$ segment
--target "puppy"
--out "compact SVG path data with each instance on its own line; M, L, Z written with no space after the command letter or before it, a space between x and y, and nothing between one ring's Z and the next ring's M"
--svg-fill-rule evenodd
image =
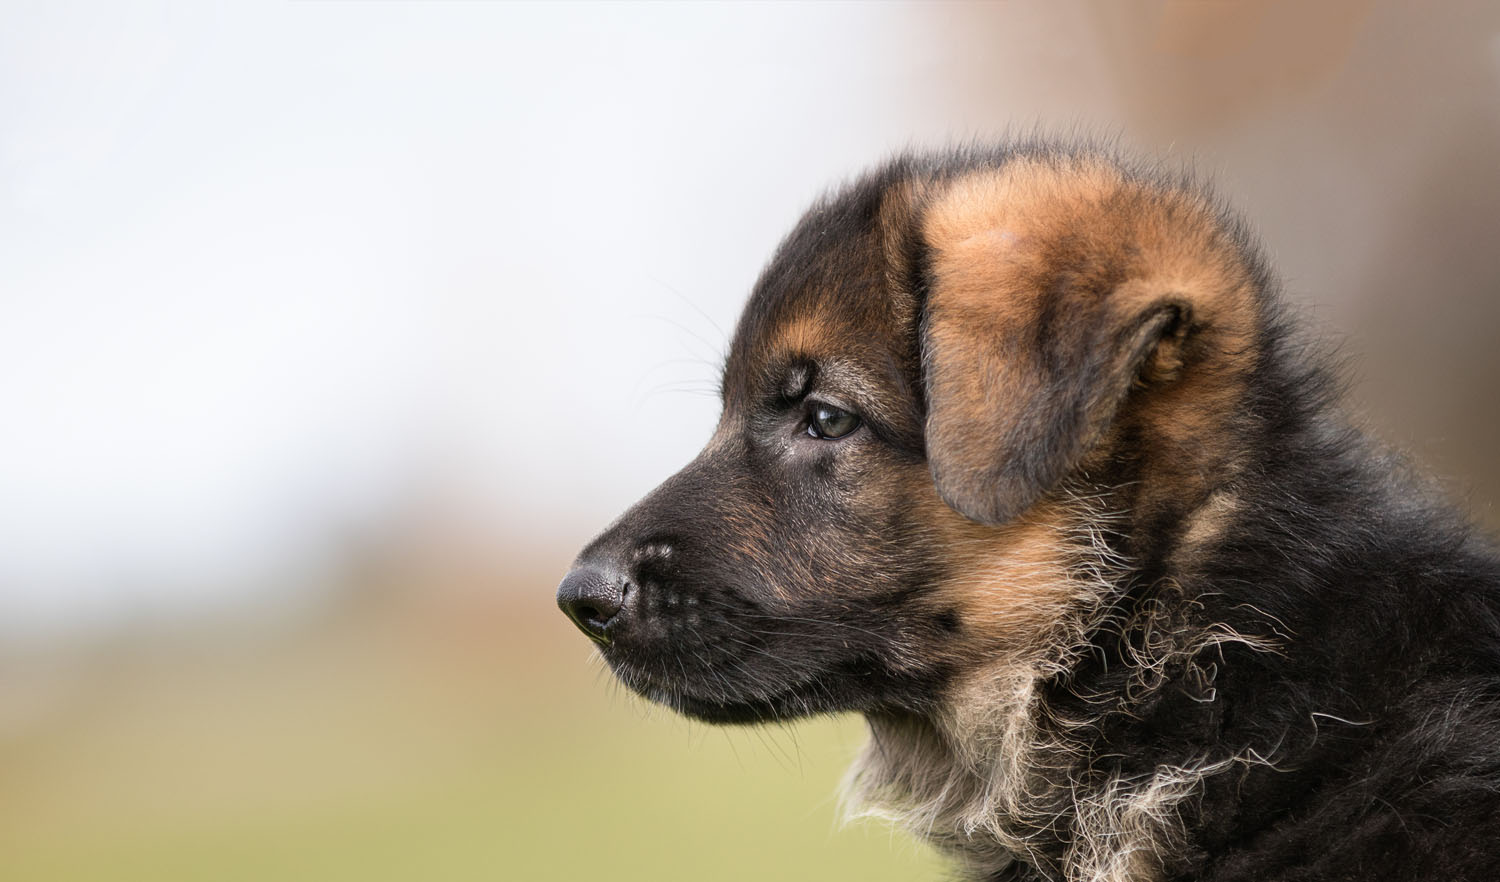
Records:
M950 854L974 880L1489 880L1500 874L1500 562L1462 521L1344 423L1334 409L1335 383L1292 330L1267 267L1242 225L1191 183L1084 148L1031 144L900 158L816 204L785 240L755 286L722 373L723 415L706 449L587 547L559 588L558 601L630 689L702 721L748 723L855 710L868 719L871 736L846 785L856 807L897 820Z

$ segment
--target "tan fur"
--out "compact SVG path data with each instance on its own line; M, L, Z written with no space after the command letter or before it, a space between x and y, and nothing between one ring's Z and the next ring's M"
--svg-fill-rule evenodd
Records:
M872 740L845 782L851 814L877 816L896 821L940 846L997 869L1020 854L1045 865L1050 859L1032 850L1029 834L1052 825L1067 807L1057 803L1076 751L1067 738L1068 724L1043 713L1037 689L1043 680L1070 666L1087 633L1101 624L1109 579L1121 564L1098 541L1089 524L1108 523L1108 515L1088 497L1064 494L1047 506L1048 517L1011 529L982 528L1011 541L1010 553L1029 558L1014 570L1003 567L975 572L973 579L946 588L1002 607L1019 585L1048 615L1028 622L1004 621L1006 631L989 635L1000 647L965 644L962 653L989 660L973 668L944 699L945 712L935 721L871 718ZM991 624L981 617L976 631Z
M846 814L886 818L970 862L975 871L994 872L1020 856L1073 882L1149 882L1157 877L1159 858L1178 838L1177 807L1195 796L1206 777L1267 758L1244 755L1210 758L1189 766L1159 768L1150 778L1090 783L1080 778L1087 756L1077 732L1089 721L1062 719L1047 709L1040 693L1043 684L1074 666L1091 633L1107 627L1132 635L1130 656L1123 660L1136 674L1127 691L1130 701L1146 699L1160 685L1170 665L1187 665L1186 681L1197 683L1202 701L1213 701L1220 646L1236 643L1261 652L1277 652L1278 636L1270 626L1264 634L1240 634L1222 625L1190 626L1186 615L1197 603L1166 586L1125 621L1113 620L1107 603L1129 565L1106 547L1099 532L1124 516L1106 509L1104 501L1070 486L1053 495L1018 524L995 528L972 524L953 528L954 559L975 568L940 588L940 596L963 598L965 626L979 633L962 639L955 651L960 657L985 660L957 680L934 720L871 716L871 740L845 780ZM1071 821L1078 838L1060 859L1038 850L1033 843L1043 833ZM1229 510L1222 501L1206 517Z
M818 356L833 348L830 331L832 326L826 317L820 314L797 316L786 322L772 335L777 351L789 355Z
M1286 626L1242 600L1217 606L1213 594L1240 581L1205 579L1242 518L1263 517L1244 460L1267 436L1265 406L1248 398L1252 381L1283 389L1277 345L1276 311L1256 256L1204 195L1085 154L1040 150L1024 155L958 156L943 166L903 160L861 183L849 200L825 202L792 234L746 312L724 372L725 415L689 479L649 497L644 510L671 526L707 498L689 545L707 549L706 585L731 584L722 626L784 653L742 644L787 668L768 677L704 632L687 632L676 662L689 686L718 679L680 708L709 720L736 721L848 710L866 713L872 737L845 782L849 814L888 817L968 863L973 879L993 878L1018 859L1066 882L1156 882L1198 859L1188 827L1218 822L1232 771L1273 763L1282 748L1225 725L1220 669L1250 653L1280 653ZM822 406L845 408L860 417L859 429L830 439L818 431ZM1152 768L1148 737L1185 719ZM659 566L644 576L671 585L676 575ZM639 552L660 565L665 543Z
M1225 332L1236 334L1243 349L1251 339L1242 319L1250 314L1250 291L1234 247L1223 237L1211 208L1185 191L1168 192L1130 180L1115 166L1088 160L1017 159L998 169L974 173L955 182L926 212L924 229L927 240L938 253L936 273L945 308L971 308L1007 324L1024 323L1034 317L1029 311L1039 285L1063 270L1079 269L1057 264L1060 254L1086 252L1103 257L1100 262L1128 267L1136 287L1119 291L1121 297L1140 301L1160 291L1192 291L1195 302L1209 317L1226 322ZM1060 252L1061 244L1070 240L1076 245Z
M930 181L920 178L909 178L890 187L883 195L879 214L881 251L886 271L886 286L897 306L897 321L905 325L914 317L917 309L917 292L909 290L909 247L919 230L918 219L924 200L931 187Z
M959 678L934 720L871 716L872 741L848 779L846 791L857 813L890 817L992 873L1018 855L1078 882L1150 881L1177 833L1176 807L1196 793L1202 779L1256 758L1222 757L1183 767L1162 767L1146 780L1081 780L1082 748L1071 732L1084 722L1057 719L1039 698L1043 682L1071 668L1091 632L1109 626L1131 633L1132 699L1150 694L1172 664L1185 664L1202 701L1214 701L1217 647L1230 642L1274 652L1273 635L1242 635L1221 627L1189 627L1180 617L1194 602L1165 588L1128 620L1110 624L1107 604L1125 570L1097 534L1116 518L1095 499L1065 491L1047 494L1020 518L995 528L961 518L932 498L920 503L956 573L936 593L960 609L965 632L955 653L986 661ZM926 337L930 389L929 450L961 449L959 481L979 479L996 452L976 439L1005 438L1013 429L1004 420L1034 419L1045 407L1029 407L1041 369L1035 335L1045 308L1068 310L1069 327L1131 321L1157 304L1179 298L1195 332L1189 345L1186 324L1170 329L1117 393L1134 387L1128 408L1098 426L1096 457L1108 456L1112 434L1131 421L1144 428L1155 456L1141 492L1147 506L1155 493L1187 505L1187 543L1215 537L1234 510L1232 498L1206 489L1235 465L1221 440L1243 392L1257 330L1250 278L1211 210L1194 196L1137 183L1113 166L1086 159L1020 159L949 183L928 205L922 232L934 255ZM1065 822L1074 824L1074 845L1060 859L1035 849L1034 835Z
M960 516L933 494L928 480L927 519L933 525L948 565L957 575L940 584L934 592L933 603L956 607L965 626L957 651L971 657L1029 658L1078 601L1076 586L1070 578L1067 527L1059 505L1046 503L1021 520L998 527L983 526Z
M1115 327L1128 328L1156 307L1179 304L1193 330L1189 349L1184 325L1170 332L1134 374L1117 377L1118 390L1100 389L1101 403L1085 428L1084 447L1107 438L1106 431L1127 417L1146 427L1162 485L1171 484L1176 500L1207 492L1204 476L1232 466L1232 453L1221 444L1253 361L1256 317L1251 279L1210 207L1195 196L1134 181L1117 168L1091 159L1023 159L960 178L934 199L925 216L924 234L933 251L933 287L928 303L929 390L934 414L929 423L930 446L938 451L939 476L959 485L983 481L997 457L996 444L1024 437L1020 423L1045 410L1047 390L1039 386L1047 356L1035 337L1048 318L1058 337L1042 344L1082 352L1097 349ZM1133 394L1128 414L1116 415L1115 408L1131 385L1150 387L1149 394Z
M1227 490L1218 490L1211 494L1186 520L1186 528L1179 543L1178 557L1189 560L1196 551L1221 537L1240 506L1239 500Z
M1187 320L1167 331L1110 392L1129 404L1109 404L1096 426L1090 458L1105 459L1123 426L1145 427L1148 461L1140 506L1158 494L1186 507L1186 546L1216 537L1233 512L1233 499L1207 489L1235 465L1220 441L1242 395L1257 330L1249 276L1208 206L1195 196L1138 183L1113 166L1086 159L1022 159L944 183L910 179L887 190L880 211L886 281L898 310L916 309L905 262L914 228L933 253L925 339L930 386L929 450L958 449L1014 430L1003 421L1034 419L1043 358L1035 333L1046 309L1065 311L1059 334L1100 331L1102 340L1159 304L1181 302ZM952 574L923 600L930 608L956 610L963 628L945 652L963 669L933 719L871 716L872 740L845 784L852 812L889 817L989 872L1020 856L1076 882L1150 881L1177 835L1176 810L1207 778L1251 757L1221 757L1182 767L1163 767L1142 780L1085 781L1079 721L1056 718L1040 695L1042 685L1073 667L1090 634L1108 626L1132 634L1130 699L1144 698L1160 685L1169 665L1184 663L1204 702L1214 700L1217 647L1230 641L1273 652L1272 635L1243 635L1215 627L1190 628L1178 617L1193 604L1169 589L1124 621L1111 621L1110 603L1126 569L1099 534L1125 517L1077 486L1046 493L1021 516L997 527L974 522L944 503L925 468L916 468L864 493L872 518L895 498L919 514ZM847 366L840 387L867 390L866 409L880 406L876 388L858 376L860 333L816 299L812 310L782 318L767 337L775 357L817 357L823 371ZM1073 846L1061 856L1038 850L1039 834L1065 823L1074 827ZM742 524L749 539L732 544L748 557L767 525ZM897 668L931 661L896 648L891 661ZM994 460L993 449L974 448L975 463ZM975 464L967 479L982 480Z
M1161 766L1147 779L1112 778L1092 784L1082 777L1086 752L1074 734L1086 721L1062 719L1047 711L1039 693L1043 682L1073 665L1088 633L1107 624L1101 584L1123 565L1097 543L1076 541L1065 546L1074 557L1054 595L1071 594L1074 601L1047 642L1034 643L1029 654L993 660L972 670L945 698L945 711L933 720L871 717L871 740L845 780L846 815L889 819L970 862L972 871L996 872L1019 856L1072 882L1148 882L1159 877L1160 859L1181 836L1176 808L1196 795L1203 780L1239 765L1270 762L1270 758L1242 753L1182 766ZM1189 602L1166 596L1115 628L1141 633L1140 648L1128 661L1138 673L1132 692L1147 695L1170 664L1185 662L1197 673L1205 701L1211 701L1217 647L1234 642L1258 651L1277 651L1275 635L1242 635L1221 626L1185 630L1176 617ZM1071 821L1075 834L1074 845L1059 860L1034 847L1035 837ZM1088 510L1075 498L1073 514Z

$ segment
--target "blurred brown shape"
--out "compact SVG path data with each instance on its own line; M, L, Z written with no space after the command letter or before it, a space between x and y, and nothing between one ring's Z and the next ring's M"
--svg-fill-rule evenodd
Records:
M1191 0L1172 0L1154 4L1097 3L1093 6L1103 48L1109 55L1123 88L1122 97L1147 126L1175 129L1179 137L1251 114L1273 102L1285 102L1314 90L1344 68L1371 6L1370 0L1339 0L1323 3L1281 2L1195 2Z

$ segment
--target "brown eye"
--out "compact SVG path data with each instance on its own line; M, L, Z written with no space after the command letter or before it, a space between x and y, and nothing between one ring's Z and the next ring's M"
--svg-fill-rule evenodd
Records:
M859 427L861 421L857 415L826 404L819 404L814 406L807 432L814 437L825 439L835 439L843 437L851 433Z

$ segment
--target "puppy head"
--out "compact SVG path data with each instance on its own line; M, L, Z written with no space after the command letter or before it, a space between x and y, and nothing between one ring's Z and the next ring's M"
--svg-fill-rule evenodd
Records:
M1134 485L1130 504L1144 509L1207 494L1208 478L1232 459L1230 433L1245 374L1254 365L1255 287L1238 248L1208 205L1188 191L1158 185L1093 156L1048 152L897 162L813 208L783 244L760 279L736 332L722 380L723 416L699 457L630 510L584 551L559 590L559 602L629 686L684 713L715 721L754 721L836 710L932 712L957 682L995 660L1036 660L1070 638L1071 613L1111 588L1078 560L1080 537L1097 536L1094 510L1063 488L1088 487L1087 497Z

